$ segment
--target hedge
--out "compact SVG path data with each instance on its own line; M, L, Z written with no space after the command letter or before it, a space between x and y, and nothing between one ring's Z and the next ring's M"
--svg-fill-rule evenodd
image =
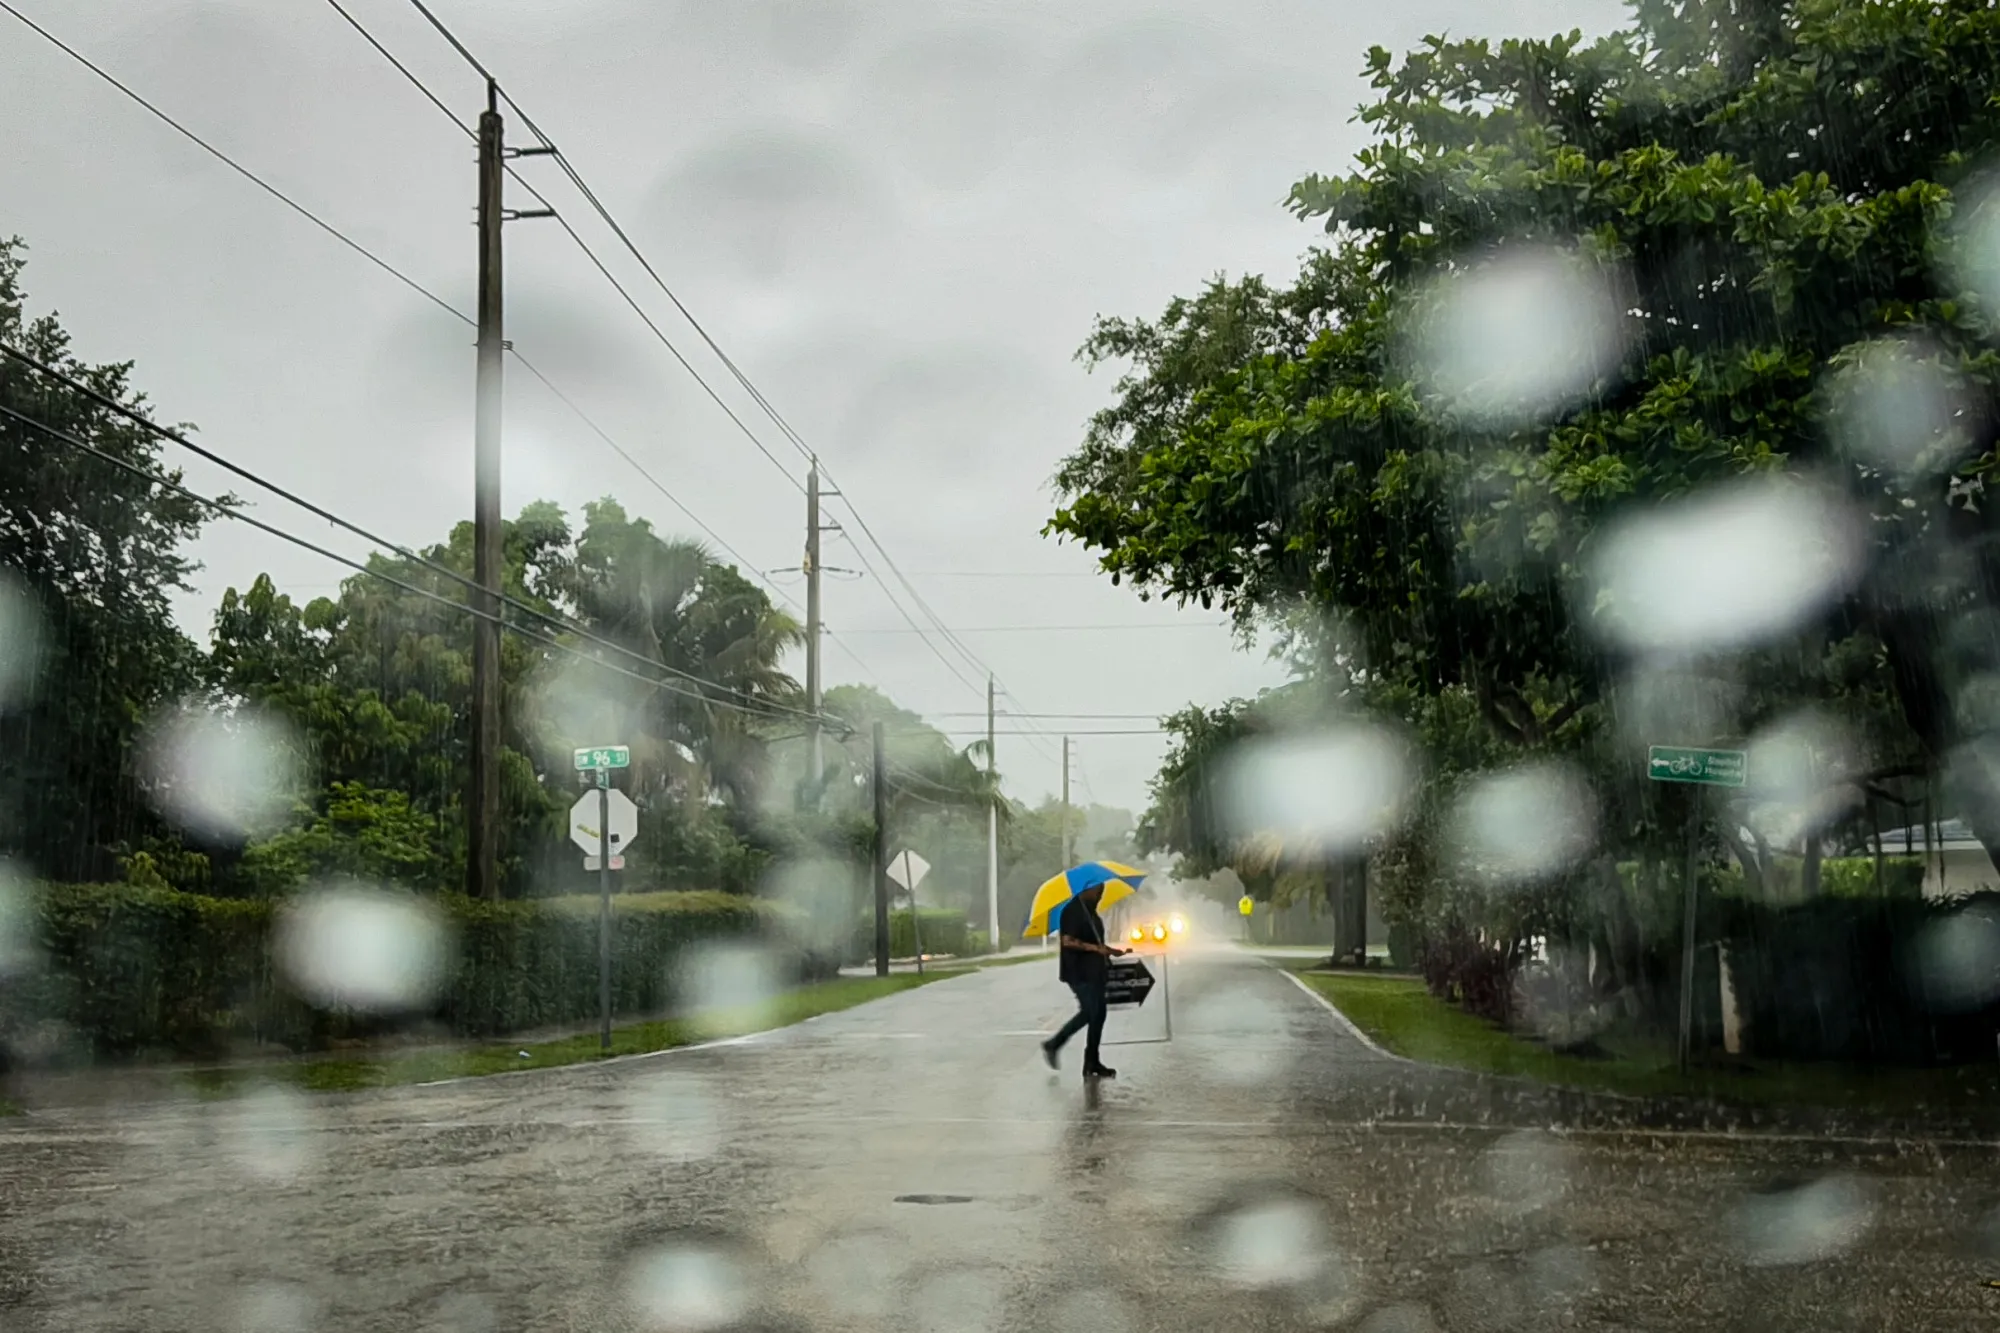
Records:
M922 908L921 927L923 952L928 956L947 955L957 957L967 956L973 952L972 931L963 914L955 910ZM890 912L890 957L895 958L915 957L917 942L909 908ZM872 959L874 954L874 919L866 916L856 927L850 943L849 961L856 963Z
M302 1050L370 1030L366 1016L316 1010L288 990L271 963L269 942L278 904L124 886L48 885L37 890L28 916L41 966L0 979L0 1046L32 1049L54 1031L71 1047L105 1055L155 1049L197 1053L222 1051L240 1042L268 1042ZM436 898L452 934L453 961L428 1019L456 1036L480 1036L585 1023L598 1015L597 899L590 896L492 903L452 896ZM838 961L789 937L788 918L769 904L730 894L693 892L614 896L613 1009L619 1015L658 1015L686 999L689 950L713 939L754 941L770 947L783 984L831 975Z

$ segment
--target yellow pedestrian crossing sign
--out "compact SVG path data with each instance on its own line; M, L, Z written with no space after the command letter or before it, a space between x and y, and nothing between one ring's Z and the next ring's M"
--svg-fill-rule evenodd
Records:
M1252 915L1254 908L1253 898L1245 894L1238 901L1238 912L1246 918Z

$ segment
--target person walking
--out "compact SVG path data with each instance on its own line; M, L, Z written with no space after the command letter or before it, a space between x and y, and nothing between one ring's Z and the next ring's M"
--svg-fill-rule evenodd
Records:
M1107 944L1103 922L1096 909L1105 892L1100 884L1075 895L1059 915L1059 978L1075 993L1079 1011L1059 1031L1041 1045L1045 1060L1051 1069L1059 1069L1059 1051L1078 1030L1087 1028L1083 1073L1086 1078L1114 1078L1117 1071L1103 1064L1100 1058L1101 1038L1106 1019L1109 961L1130 951Z

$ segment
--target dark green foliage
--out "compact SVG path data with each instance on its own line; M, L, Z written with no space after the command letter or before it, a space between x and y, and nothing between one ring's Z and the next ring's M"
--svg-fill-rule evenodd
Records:
M925 955L967 956L971 952L970 929L963 912L941 909L923 908L921 915L921 942ZM915 956L918 942L909 908L890 912L890 957L907 958ZM857 964L872 960L874 948L874 922L871 915L857 926L850 945L849 959Z
M276 903L268 900L222 899L130 886L44 885L35 899L38 941L46 966L0 991L0 1043L26 1048L35 1029L61 1023L79 1055L163 1050L214 1054L248 1043L274 1043L302 1050L369 1027L351 1016L319 1013L286 991L267 958ZM451 895L440 898L454 938L454 964L431 1017L457 1036L484 1036L589 1023L598 1013L597 902L587 898L491 903ZM697 893L622 896L614 899L614 1010L621 1016L658 1016L689 1000L689 948L711 941L768 941L780 986L828 976L833 963L788 943L779 912L740 895Z

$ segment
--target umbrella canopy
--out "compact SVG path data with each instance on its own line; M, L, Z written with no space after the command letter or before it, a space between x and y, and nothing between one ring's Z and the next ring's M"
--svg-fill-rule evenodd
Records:
M1023 934L1024 938L1045 937L1054 930L1057 913L1072 899L1091 888L1101 886L1105 889L1101 904L1107 907L1135 893L1145 877L1145 872L1137 868L1111 861L1093 861L1072 868L1044 883L1035 895Z

